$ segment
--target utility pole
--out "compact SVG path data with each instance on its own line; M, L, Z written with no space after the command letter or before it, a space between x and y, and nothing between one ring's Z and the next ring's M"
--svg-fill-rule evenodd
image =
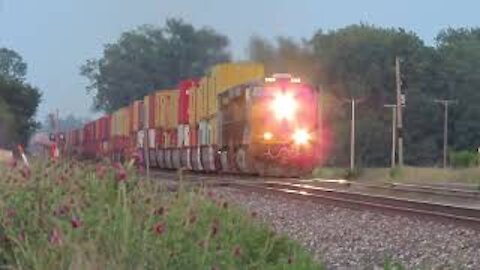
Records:
M449 104L454 104L458 102L455 100L450 100L446 99L442 100L441 99L437 99L433 101L436 103L442 104L444 108L444 120L443 149L443 168L447 168L447 160L448 152L447 154L448 148L448 110Z
M355 167L355 141L356 143L355 132L356 127L355 123L356 119L356 114L355 110L356 108L356 104L360 103L364 101L364 99L357 99L353 98L347 101L351 104L351 119L350 140L350 168L352 171Z
M392 140L391 159L391 167L394 168L396 164L396 105L394 104L388 104L383 107L392 108Z
M352 99L351 102L351 123L350 150L350 168L352 171L355 167L355 99Z
M398 163L399 167L403 167L404 163L404 160L403 155L404 157L403 148L403 127L402 108L403 103L402 105L401 83L400 58L397 56L395 59L396 81L396 102L397 120L398 142Z

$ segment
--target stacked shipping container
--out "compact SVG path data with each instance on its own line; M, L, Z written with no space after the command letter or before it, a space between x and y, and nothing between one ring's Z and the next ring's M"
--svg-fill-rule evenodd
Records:
M218 110L217 95L233 87L244 84L264 78L264 70L263 65L247 62L242 63L233 63L221 64L214 67L208 76L201 79L198 86L194 92L190 95L189 100L190 111L192 112L189 116L189 125L198 128L197 133L197 141L199 145L213 145L217 143L217 114Z
M180 83L178 89L162 90L157 91L117 111L94 122L86 124L80 135L72 136L72 141L83 141L84 150L91 154L100 153L115 153L123 156L132 148L144 145L140 142L143 135L143 128L148 129L148 146L154 160L156 160L155 154L158 149L179 148L190 146L216 145L218 140L217 135L218 124L217 115L218 110L217 95L233 87L265 78L263 65L246 62L220 64L213 67L209 74L199 80L187 80Z

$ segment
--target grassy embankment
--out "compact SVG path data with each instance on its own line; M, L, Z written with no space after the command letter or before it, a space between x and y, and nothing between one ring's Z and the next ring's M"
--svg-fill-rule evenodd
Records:
M120 166L101 165L96 167L75 162L56 163L50 162L35 162L31 169L21 166L0 168L0 268L11 267L15 269L317 269L322 268L300 246L285 237L271 232L267 226L256 220L255 213L245 213L217 196L204 190L190 191L181 189L177 192L167 192L161 184L144 180L134 170Z
M407 166L401 169L399 168L392 169L388 168L368 168L360 169L352 173L349 169L341 168L317 168L313 173L313 177L332 179L348 179L362 181L394 181L401 182L424 183L460 183L480 185L480 168L462 168L456 169L452 168L446 169L441 168L411 167Z

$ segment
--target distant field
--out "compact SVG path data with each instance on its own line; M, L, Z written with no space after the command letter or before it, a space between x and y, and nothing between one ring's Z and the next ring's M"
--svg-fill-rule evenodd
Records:
M11 164L7 167L0 168L0 269L322 269L320 265L296 243L284 236L273 233L268 227L259 221L254 213L247 213L233 206L223 198L205 190L188 191L182 188L177 192L169 192L158 182L149 182L132 168L126 168L119 164L87 165L76 162L37 162L30 169L20 164Z
M408 166L401 169L397 168L393 169L389 168L363 168L353 173L349 173L349 170L344 168L317 168L313 173L313 177L337 179L349 179L361 181L396 181L403 182L426 183L435 183L454 182L470 184L480 184L480 168L449 169L422 167L410 167Z

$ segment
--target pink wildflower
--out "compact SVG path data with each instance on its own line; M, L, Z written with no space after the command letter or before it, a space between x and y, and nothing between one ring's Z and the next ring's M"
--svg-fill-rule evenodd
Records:
M71 222L72 227L75 228L79 228L81 225L82 224L80 219L77 217L72 217Z
M48 240L51 245L55 246L59 246L63 244L62 236L60 231L56 228L54 228L51 232L49 236L49 240Z
M23 166L20 171L21 174L23 178L28 179L29 179L31 175L31 171L30 170L27 166Z
M233 255L236 257L240 257L242 254L241 248L239 246L235 246L234 250L233 251Z
M156 223L153 227L153 231L158 235L162 235L165 232L166 228L166 226L162 223L158 222L160 223Z

